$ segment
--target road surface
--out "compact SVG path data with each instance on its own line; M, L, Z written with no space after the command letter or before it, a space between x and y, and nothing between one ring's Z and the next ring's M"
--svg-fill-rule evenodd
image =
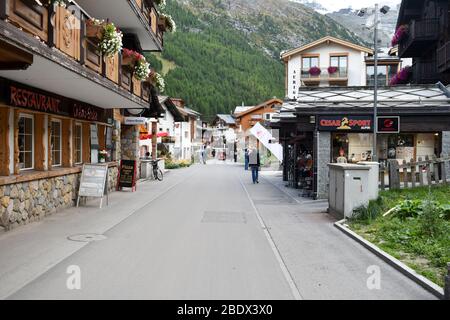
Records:
M170 173L164 183L146 182L134 193L114 195L109 208L92 213L92 225L88 229L89 220L82 216L83 209L78 209L71 219L59 219L52 228L50 221L28 226L9 235L0 235L0 249L3 241L13 251L16 242L32 231L35 238L44 237L50 249L56 242L58 250L52 250L53 257L47 262L43 261L48 253L36 254L31 244L20 242L20 254L29 267L41 265L40 269L19 273L25 262L17 262L12 271L0 273L0 288L3 281L10 287L6 299L260 299L267 300L290 299L435 299L429 293L333 227L334 220L324 212L326 203L294 199L273 184L274 177L261 178L258 185L251 184L251 174L239 166L214 164L205 166L200 165ZM87 231L102 234L106 239L82 244L67 240L68 236ZM369 290L367 286L369 266L378 266L381 271L381 289ZM71 266L80 271L80 289L69 290L67 284L77 283L68 271ZM162 190L150 198L145 190Z

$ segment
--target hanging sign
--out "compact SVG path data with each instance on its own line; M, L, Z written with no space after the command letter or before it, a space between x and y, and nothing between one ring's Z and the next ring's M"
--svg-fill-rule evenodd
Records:
M391 117L385 116L379 116L381 117L377 117L377 132L380 133L399 133L400 131L400 117L398 116Z
M373 131L373 116L319 116L319 131L353 131L366 132Z
M148 119L144 117L125 117L124 120L125 125L144 125L147 123Z

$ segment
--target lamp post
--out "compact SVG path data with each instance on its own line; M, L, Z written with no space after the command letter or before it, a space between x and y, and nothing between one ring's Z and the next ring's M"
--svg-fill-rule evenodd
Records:
M377 148L377 127L378 105L378 45L378 26L380 22L379 16L379 12L386 14L388 13L390 9L389 6L384 6L379 10L379 3L375 4L374 17L374 78L374 100L373 121L374 119L373 126L373 150L372 161L378 161ZM358 11L358 16L362 17L367 14L367 9L362 9Z

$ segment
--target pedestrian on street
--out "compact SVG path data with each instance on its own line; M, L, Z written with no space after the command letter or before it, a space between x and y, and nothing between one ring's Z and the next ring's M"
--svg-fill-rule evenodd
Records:
M258 150L257 149L253 149L249 154L249 166L251 167L253 184L258 183L259 183L259 177L260 159L260 155Z
M245 171L248 171L249 167L249 152L247 148L245 150Z

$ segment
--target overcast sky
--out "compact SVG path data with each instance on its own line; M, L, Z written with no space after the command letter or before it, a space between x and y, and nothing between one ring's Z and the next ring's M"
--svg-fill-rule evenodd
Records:
M402 0L343 0L345 1L337 0L317 0L315 1L321 4L327 9L333 11L338 10L344 8L348 8L350 5L354 9L359 9L363 7L373 6L374 4L378 3L381 5L387 5L394 6L400 3Z

